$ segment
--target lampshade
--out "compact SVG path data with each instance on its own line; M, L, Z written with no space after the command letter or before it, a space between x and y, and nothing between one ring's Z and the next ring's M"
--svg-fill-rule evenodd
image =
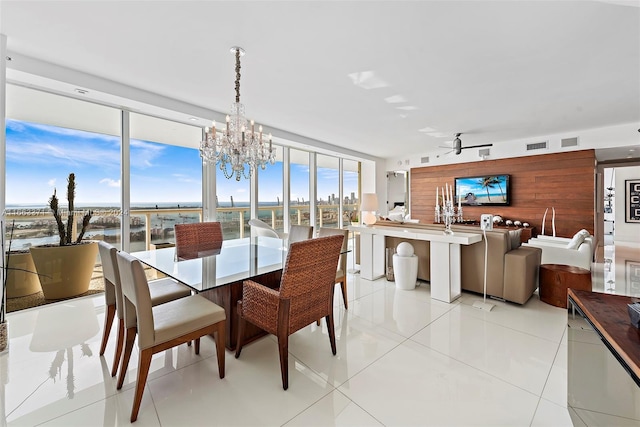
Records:
M362 196L362 200L360 208L361 211L377 211L378 207L378 205L377 194L373 193L363 193Z
M360 209L362 212L362 219L364 224L369 226L375 224L376 220L375 212L378 208L378 204L377 195L374 193L362 193L362 200Z

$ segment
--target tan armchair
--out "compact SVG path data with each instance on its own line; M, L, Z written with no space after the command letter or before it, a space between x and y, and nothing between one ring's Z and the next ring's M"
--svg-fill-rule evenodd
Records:
M179 259L191 259L215 253L221 249L223 238L222 228L220 222L199 222L201 223L178 224L174 226L176 245L176 254Z
M288 243L289 245L293 243L298 242L309 239L313 238L313 231L314 227L306 225L291 225L288 236Z
M137 380L130 421L134 422L137 418L153 354L169 349L180 344L195 340L195 353L199 355L200 345L200 337L211 334L215 335L219 377L224 379L225 371L225 331L226 317L224 309L200 295L194 295L172 301L156 306L152 306L148 283L140 261L125 252L117 252L117 264L120 272L125 313L126 332L124 353L117 385L117 390L122 388L136 335L138 337L139 359Z
M242 301L238 301L239 324L237 345L235 357L239 357L242 349L244 330L247 321L272 334L276 335L278 340L283 388L288 390L288 336L323 317L326 319L332 352L335 356L336 351L333 310L333 302L335 278L343 237L336 235L292 243L289 250L279 289L275 290L250 280L244 281Z
M261 236L277 238L284 238L285 236L278 232L270 226L264 222L258 219L254 218L254 219L249 220L248 224L251 226L251 231L254 236Z
M108 243L100 241L98 245L103 271L106 304L105 323L100 351L100 356L104 354L109 338L113 320L117 313L118 325L114 358L112 366L111 375L115 377L122 352L124 340L124 305L120 277L116 257L117 249ZM169 278L164 278L149 282L149 289L151 300L153 306L191 295L191 289Z
M348 309L347 288L347 258L346 253L348 246L348 235L349 231L340 229L323 227L319 228L318 237L324 237L332 235L341 235L344 237L342 245L341 252L336 273L335 283L340 283L345 309Z

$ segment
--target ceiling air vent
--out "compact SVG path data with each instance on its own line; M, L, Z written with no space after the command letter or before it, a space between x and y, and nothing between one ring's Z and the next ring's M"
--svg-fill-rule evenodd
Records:
M426 157L421 157L421 162L422 164L427 163L429 162L429 158L428 156Z
M478 153L480 157L485 157L490 155L490 149L488 148L484 149L480 149Z
M547 149L548 147L548 143L547 141L543 141L545 142L531 143L526 145L526 149L527 151L543 149Z
M578 144L578 138L576 137L572 137L574 138L569 138L561 139L561 147L570 147L577 146Z

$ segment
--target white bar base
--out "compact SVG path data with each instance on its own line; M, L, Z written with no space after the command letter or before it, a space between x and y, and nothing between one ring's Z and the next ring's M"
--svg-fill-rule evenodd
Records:
M486 311L491 311L494 307L496 305L480 301L477 301L473 303L473 307L479 309Z

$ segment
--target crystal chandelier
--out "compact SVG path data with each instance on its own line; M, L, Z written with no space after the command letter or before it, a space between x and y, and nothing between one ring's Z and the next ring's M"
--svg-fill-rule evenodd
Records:
M252 119L248 128L243 105L240 101L240 58L246 52L240 47L232 47L230 52L235 54L236 61L235 100L231 107L231 115L226 115L226 126L221 132L217 132L215 120L211 128L205 128L205 139L200 144L201 157L207 162L218 164L227 179L235 175L236 181L240 181L241 177L249 178L255 169L259 166L264 170L267 163L275 164L275 151L272 146L272 138L270 133L268 137L268 142L263 137L262 125L255 132L255 125ZM245 164L249 167L249 175L245 171ZM227 170L229 165L231 170Z

